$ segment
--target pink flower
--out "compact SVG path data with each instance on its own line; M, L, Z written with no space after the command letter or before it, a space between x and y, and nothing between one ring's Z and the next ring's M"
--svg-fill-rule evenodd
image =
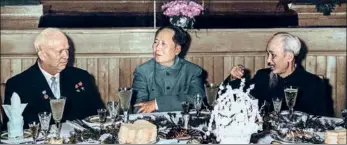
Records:
M193 18L196 16L200 15L203 10L203 6L193 1L187 0L176 0L165 4L160 8L162 8L164 12L163 14L170 17L175 16L183 16L191 18Z

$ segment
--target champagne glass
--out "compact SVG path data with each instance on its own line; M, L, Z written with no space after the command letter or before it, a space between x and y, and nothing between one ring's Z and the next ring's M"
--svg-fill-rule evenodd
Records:
M106 122L107 114L107 110L105 109L98 109L97 111L99 119L100 125L100 134L102 130L105 122Z
M40 124L38 122L36 125L36 122L31 122L33 123L29 123L29 128L31 132L33 140L33 144L36 144L36 141L39 134L39 128Z
M194 99L194 107L196 110L196 116L199 117L202 104L202 98L200 94L197 94Z
M119 104L119 101L108 101L106 105L110 115L110 117L112 120L112 122L116 121L118 113L117 109Z
M290 111L290 118L292 118L293 114L294 107L295 105L298 92L298 87L288 86L290 87L286 87L284 90L285 95L286 103Z
M56 138L60 138L61 123L60 122L62 119L65 105L66 99L65 97L61 97L60 99L52 98L50 100L50 104L53 116L53 118L55 122L57 128L56 137Z
M123 111L123 119L126 124L128 121L128 112L130 107L130 103L132 95L132 90L133 92L132 88L119 88L118 93L120 100L121 104L121 108Z
M218 91L218 85L217 85L213 83L209 83L205 85L205 89L207 100L207 102L211 108L212 107L214 106L214 103L216 99Z
M51 113L45 112L42 112L38 113L39 120L41 125L41 130L43 131L44 135L44 139L45 141L47 137L50 124L51 117Z

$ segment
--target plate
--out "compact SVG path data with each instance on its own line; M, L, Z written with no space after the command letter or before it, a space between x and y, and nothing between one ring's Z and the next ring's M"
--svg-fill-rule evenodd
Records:
M311 143L318 144L322 142L323 141L321 137L315 133L301 130L299 134L301 135L296 134L298 135L293 136L291 136L295 134L289 133L291 134L287 134L281 137L278 133L278 132L272 130L270 134L271 137L282 142L287 143Z
M203 111L200 111L200 115L209 115L212 113L210 112L205 110L201 110ZM193 110L189 112L189 114L194 115L197 113L195 110Z
M23 133L23 138L30 138L31 136L31 132L27 130L24 130ZM1 136L0 138L4 140L9 140L8 137L8 132L3 132L2 131Z
M87 117L85 120L86 122L91 123L100 123L99 118L99 116L98 115L94 115L94 116ZM106 121L105 123L112 122L111 118L108 117L107 116Z
M184 140L188 140L194 138L199 138L203 136L201 135L205 134L201 131L196 129L189 129L185 131L187 131L184 136L180 135L177 138L177 134L182 134L177 132L181 132L186 130L182 128L173 128L171 128L169 132L165 133L165 139L173 139ZM174 131L172 130L174 129Z

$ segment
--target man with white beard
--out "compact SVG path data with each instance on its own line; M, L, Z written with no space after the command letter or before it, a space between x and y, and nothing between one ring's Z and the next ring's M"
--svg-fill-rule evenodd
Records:
M295 36L285 32L280 32L273 35L271 39L268 41L266 50L268 55L267 60L268 68L258 70L253 78L246 82L249 84L255 84L255 87L251 93L255 98L259 99L259 104L263 104L264 100L271 104L272 104L272 97L278 97L282 98L282 110L288 110L285 99L284 90L285 87L290 86L298 87L298 93L295 105L294 110L305 112L314 115L329 116L333 116L333 105L330 97L326 92L326 87L322 79L315 75L308 72L303 68L296 64L296 60L301 48L301 41ZM244 77L244 67L241 65L237 65L232 68L230 76L223 82L223 85L229 84L235 87L240 83L240 79Z

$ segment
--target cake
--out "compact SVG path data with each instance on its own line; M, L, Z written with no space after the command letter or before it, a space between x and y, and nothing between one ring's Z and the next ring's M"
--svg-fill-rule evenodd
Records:
M241 83L239 88L234 88L230 85L225 86L222 84L220 85L218 95L219 96L213 109L211 115L208 126L208 130L205 134L208 136L214 133L217 141L221 144L246 144L250 143L251 135L258 132L258 130L262 130L262 124L259 122L263 122L259 112L258 105L258 100L251 96L250 92L254 87L254 85L250 85L244 92L245 79L241 79Z
M346 139L347 141L346 135L347 137L346 130L347 129L342 129L340 130L334 130L326 131L325 134L325 143L328 144L346 144Z
M120 130L118 134L119 143L122 144L147 144L155 142L157 137L157 126L145 120L138 120L131 124L122 124Z

